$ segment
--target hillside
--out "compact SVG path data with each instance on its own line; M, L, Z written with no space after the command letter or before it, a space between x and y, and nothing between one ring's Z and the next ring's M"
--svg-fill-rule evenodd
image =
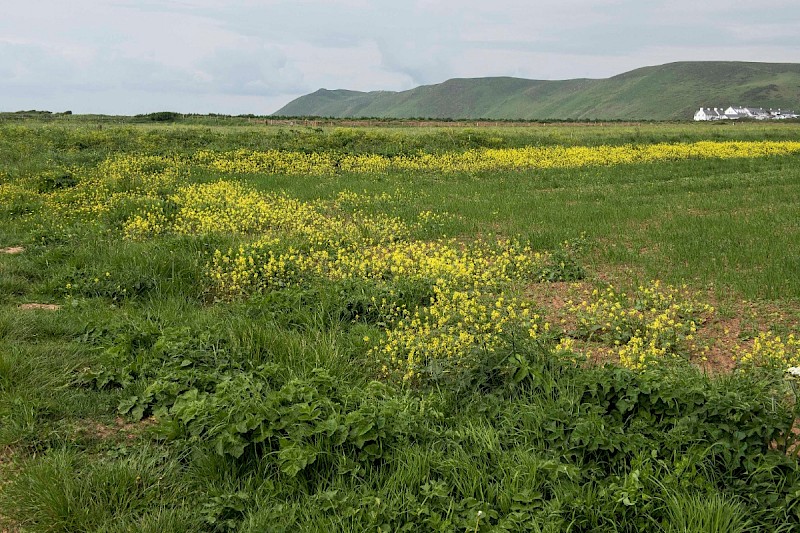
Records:
M367 92L322 89L292 101L274 114L284 116L371 117L404 118L418 117L441 118L546 119L650 119L654 120L689 119L698 107L738 105L800 109L800 64L728 62L678 62L664 65L641 68L606 79L580 79L553 81L533 80L505 77L457 79L400 92L381 91Z

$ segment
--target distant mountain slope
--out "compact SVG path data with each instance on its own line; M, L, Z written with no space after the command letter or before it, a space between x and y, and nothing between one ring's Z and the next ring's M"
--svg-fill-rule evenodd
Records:
M641 68L606 79L580 79L556 81L531 80L507 77L454 79L401 92L380 91L370 92L322 89L294 100L274 114L282 116L374 117L403 118L419 117L440 118L547 119L651 119L655 120L689 119L698 108L735 105L800 110L800 64L729 62L678 62L664 65Z

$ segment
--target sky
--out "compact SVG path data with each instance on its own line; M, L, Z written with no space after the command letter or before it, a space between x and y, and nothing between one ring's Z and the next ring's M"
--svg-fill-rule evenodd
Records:
M518 0L378 0L0 0L0 112L32 109L80 113L135 114L166 110L188 113L270 114L295 98L318 89L404 90L457 77L511 76L536 79L603 78L640 67L678 61L718 60L778 62L800 62L800 11L795 0L668 0Z

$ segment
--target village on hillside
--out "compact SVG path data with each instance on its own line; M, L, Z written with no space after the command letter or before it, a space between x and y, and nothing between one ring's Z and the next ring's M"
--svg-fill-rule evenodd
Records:
M766 110L762 108L742 107L737 107L731 106L726 109L720 108L700 108L694 115L694 121L734 120L739 119L774 120L798 118L798 115L791 111L783 110L779 109L775 110L772 109Z

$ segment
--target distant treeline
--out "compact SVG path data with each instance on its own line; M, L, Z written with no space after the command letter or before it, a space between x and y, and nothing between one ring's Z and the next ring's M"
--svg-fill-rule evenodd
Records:
M85 121L97 123L110 122L121 124L156 123L218 124L223 121L229 125L241 125L254 124L320 127L325 126L425 126L450 125L483 126L545 124L549 123L566 124L610 124L672 122L646 119L633 121L629 120L568 119L537 119L533 120L480 118L475 119L422 117L402 118L370 117L348 118L318 116L282 116L247 114L236 115L212 113L205 114L164 111L133 115L72 114L72 111L54 112L43 110L27 110L29 111L0 112L0 121L39 120L64 120Z
M70 121L99 124L108 123L120 124L179 123L190 125L216 125L241 126L259 124L271 126L302 126L314 128L327 127L410 127L463 126L470 127L521 126L539 124L582 124L591 125L614 124L673 123L691 122L691 120L660 120L646 119L636 120L614 119L607 120L595 119L499 119L487 118L468 119L420 117L404 118L369 117L349 118L318 116L286 116L243 114L236 115L212 113L205 114L164 111L133 115L117 115L75 114L71 111L55 112L44 110L26 110L11 112L0 112L0 121Z

